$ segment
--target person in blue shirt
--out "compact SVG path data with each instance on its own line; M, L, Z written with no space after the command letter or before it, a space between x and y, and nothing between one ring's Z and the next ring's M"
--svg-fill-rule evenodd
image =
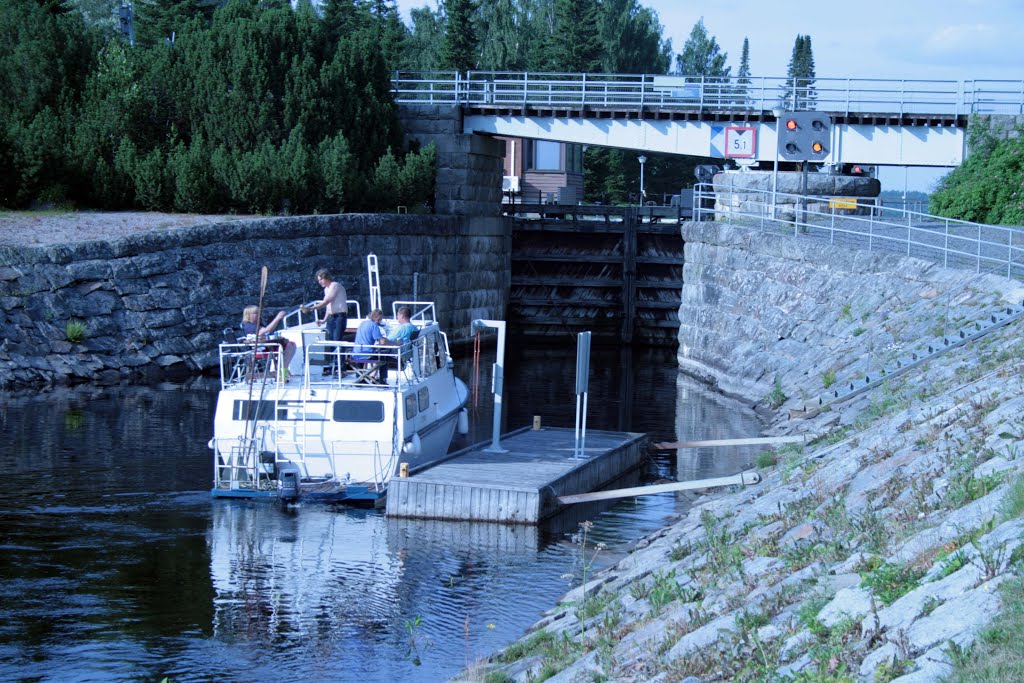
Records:
M410 321L412 312L409 307L403 306L398 309L397 314L397 319L399 324L396 329L386 336L386 340L379 343L400 346L410 341L412 335L416 328Z
M399 324L394 330L378 343L382 345L395 346L402 346L411 341L412 334L416 331L416 327L410 320L412 312L409 307L403 306L398 309L396 313ZM402 354L400 353L395 359L394 367L399 371L402 366Z
M384 316L380 309L373 309L367 319L363 320L357 328L354 341L356 345L355 353L351 357L351 362L369 364L377 361L378 357L374 351L379 342L385 339L380 323ZM387 368L383 364L380 373L381 382L386 382Z

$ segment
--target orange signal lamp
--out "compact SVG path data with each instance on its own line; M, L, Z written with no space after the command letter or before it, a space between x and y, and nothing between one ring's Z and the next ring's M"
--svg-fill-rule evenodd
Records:
M788 119L785 125L787 130L792 131L797 130L798 126L796 120L792 119Z
M814 153L820 153L823 151L823 147L822 143L818 142L813 142L811 148Z

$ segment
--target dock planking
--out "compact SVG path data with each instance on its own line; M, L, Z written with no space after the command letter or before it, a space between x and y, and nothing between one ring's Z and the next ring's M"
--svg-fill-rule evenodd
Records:
M549 427L538 430L522 429L503 436L500 442L506 453L487 453L490 442L476 444L454 454L440 464L412 473L411 477L391 479L386 503L388 516L426 519L498 522L516 524L538 524L559 510L558 496L594 491L643 463L646 450L647 435L638 433L589 430L586 436L585 450L580 457L574 457L574 429Z

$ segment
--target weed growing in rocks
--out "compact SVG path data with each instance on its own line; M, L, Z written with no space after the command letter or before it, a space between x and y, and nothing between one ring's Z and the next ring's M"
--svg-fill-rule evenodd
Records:
M1009 486L1008 490L1001 503L1000 512L1003 518L1008 520L1024 516L1024 475L1018 474Z
M65 336L67 341L76 344L81 343L86 339L87 329L85 323L77 320L68 320L65 326Z
M740 576L743 557L739 544L734 542L733 536L710 511L704 510L701 515L701 522L705 530L705 538L700 545L702 550L707 553L707 563L704 568L714 581L721 577Z
M755 466L759 469L766 469L775 466L778 462L775 454L770 451L765 451L760 453L755 460Z
M773 388L763 399L764 403L774 410L784 404L788 397L783 391L781 379L776 375Z
M888 683L912 671L913 667L912 663L894 656L892 660L883 662L876 668L873 678L874 683Z
M808 683L844 683L854 679L850 673L859 655L858 650L853 645L859 626L858 622L850 618L844 618L830 628L815 620L816 626L810 630L816 639L808 651L816 667L801 670L793 680Z
M680 561L688 556L692 553L693 549L692 545L687 541L679 541L673 545L673 546L669 554L670 561L676 562Z
M836 373L835 369L831 368L822 374L822 383L825 389L832 387L835 383L836 377Z
M862 587L866 588L886 606L891 605L895 600L916 588L925 572L906 565L881 561L874 557L871 569L860 573L862 580Z
M588 557L588 536L593 527L593 522L588 520L579 523L579 532L573 535L572 542L580 546L580 559L582 576L581 585L586 586L589 574L597 557L606 546L602 541L592 547ZM582 626L581 642L586 643L586 619L596 614L601 610L595 605L588 605L589 600L585 589L581 599L581 605L577 615Z
M949 683L1020 681L1024 680L1024 648L1019 647L1024 638L1024 579L1018 577L1003 583L1000 587L1002 610L988 627L982 631L974 647L968 650L957 647L951 642L948 650L953 664L953 672L948 679Z

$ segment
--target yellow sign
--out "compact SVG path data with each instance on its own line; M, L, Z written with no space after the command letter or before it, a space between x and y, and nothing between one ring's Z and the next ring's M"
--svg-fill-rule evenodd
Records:
M829 199L829 209L852 209L854 210L858 208L858 200L854 197L834 197Z

